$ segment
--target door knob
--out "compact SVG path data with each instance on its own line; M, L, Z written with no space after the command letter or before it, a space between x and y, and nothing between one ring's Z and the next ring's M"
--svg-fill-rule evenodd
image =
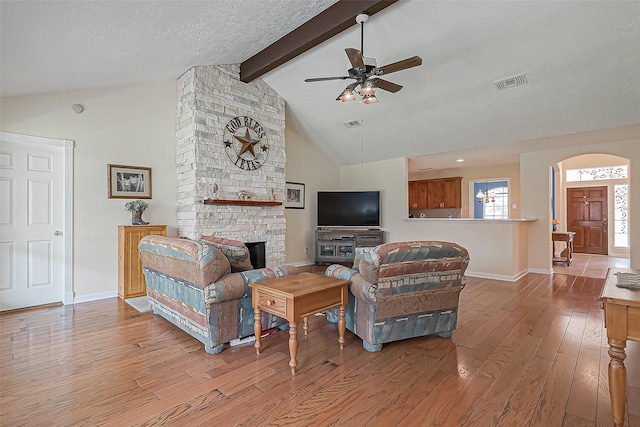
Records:
M62 235L62 232L58 230L57 230L53 232L54 236L58 236Z

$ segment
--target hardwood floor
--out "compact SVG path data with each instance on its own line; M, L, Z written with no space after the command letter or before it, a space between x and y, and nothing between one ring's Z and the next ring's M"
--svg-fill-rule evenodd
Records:
M226 349L218 355L207 355L200 343L153 313L142 313L116 299L0 314L0 425L5 426L35 426L216 425L456 426L612 426L607 379L608 349L598 297L604 280L586 277L530 274L515 283L469 278L461 296L459 325L452 338L426 337L386 344L380 353L364 352L361 341L347 330L345 349L339 351L336 326L321 316L311 318L308 338L300 334L297 375L290 375L287 331L279 332L263 338L263 353L257 356L251 343ZM627 426L640 426L640 344L629 342L627 347L628 391Z

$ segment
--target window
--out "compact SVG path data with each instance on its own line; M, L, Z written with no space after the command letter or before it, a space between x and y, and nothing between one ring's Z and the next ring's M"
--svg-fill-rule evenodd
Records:
M501 181L474 182L474 218L491 219L509 219L509 202L508 181Z
M624 166L599 167L595 168L575 169L570 169L566 170L566 182L572 182L588 181L599 180L623 179L628 177L627 166L623 165Z
M628 218L628 185L614 185L614 247L629 247Z
M508 219L508 187L500 187L492 190L490 192L491 197L488 202L483 202L483 218L488 219Z

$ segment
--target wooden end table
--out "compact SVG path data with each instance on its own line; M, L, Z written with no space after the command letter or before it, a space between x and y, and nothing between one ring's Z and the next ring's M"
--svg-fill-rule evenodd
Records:
M552 232L552 262L561 262L566 263L567 267L571 264L572 260L573 252L573 242L576 232ZM566 255L557 257L555 255L555 242L566 242Z
M640 274L640 270L616 268L609 268L605 284L600 298L602 307L605 311L605 325L608 337L610 362L608 367L609 387L613 418L616 426L623 426L624 422L626 399L626 369L624 365L626 341L631 340L640 343L640 290L617 287L617 276L614 274L619 272Z
M297 366L297 351L298 347L297 330L297 322L302 318L305 335L308 335L308 316L321 311L338 306L339 310L339 318L338 325L340 349L343 349L345 341L345 309L348 299L348 281L310 273L301 273L293 275L270 279L260 282L249 284L252 289L252 303L254 311L254 332L256 339L254 346L258 355L261 350L261 335L262 331L261 318L261 312L264 311L286 319L289 323L289 347L291 359L289 363L293 375Z

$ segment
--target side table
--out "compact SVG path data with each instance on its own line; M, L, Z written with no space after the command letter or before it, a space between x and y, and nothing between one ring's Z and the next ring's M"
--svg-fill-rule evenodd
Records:
M298 342L297 335L297 323L303 317L305 336L308 331L308 316L327 309L339 306L339 318L338 325L340 349L343 349L345 341L344 337L346 328L345 319L345 307L348 301L348 281L310 273L302 273L249 284L252 289L252 303L254 311L254 332L256 339L254 346L258 355L262 348L261 337L262 330L261 321L261 310L289 320L289 347L291 359L289 363L293 375L296 371Z
M573 250L573 241L575 232L552 232L552 262L562 262L566 263L567 267L571 264L572 260ZM566 256L555 257L555 242L557 241L566 243Z
M626 379L627 375L624 362L626 358L625 349L627 339L640 343L640 289L629 289L616 286L617 280L616 273L629 273L640 275L640 270L616 268L609 268L600 299L602 307L605 311L605 324L609 346L610 362L608 368L610 399L615 426L624 426L626 398Z

